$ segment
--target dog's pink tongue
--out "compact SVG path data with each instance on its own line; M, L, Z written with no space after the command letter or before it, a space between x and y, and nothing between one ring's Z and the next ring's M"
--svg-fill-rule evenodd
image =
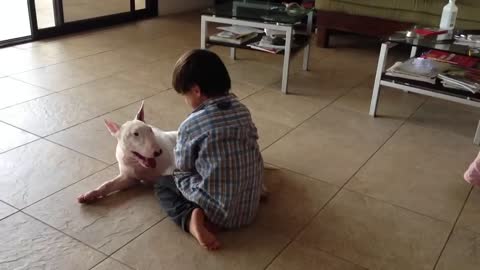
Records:
M147 161L148 167L153 168L157 167L156 166L156 160L153 158L148 158Z

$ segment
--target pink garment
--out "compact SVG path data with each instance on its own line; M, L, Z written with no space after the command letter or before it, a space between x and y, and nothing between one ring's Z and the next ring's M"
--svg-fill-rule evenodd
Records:
M471 164L467 170L464 175L464 179L471 184L474 185L480 186L480 152L479 154Z

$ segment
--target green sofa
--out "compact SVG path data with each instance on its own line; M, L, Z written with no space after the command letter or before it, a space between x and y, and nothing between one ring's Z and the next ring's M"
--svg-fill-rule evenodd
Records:
M317 10L318 46L328 46L328 37L332 30L337 30L381 37L389 34L395 31L402 30L413 25L434 26L438 26L443 7L449 0L316 0L315 5ZM456 3L459 9L456 26L463 29L480 29L480 0L457 0Z

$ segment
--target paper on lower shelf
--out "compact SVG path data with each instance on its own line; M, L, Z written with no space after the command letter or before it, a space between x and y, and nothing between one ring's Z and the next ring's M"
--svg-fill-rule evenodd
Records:
M218 29L231 32L238 35L246 35L252 33L263 33L263 29L253 28L254 27L238 26L233 25L231 26L225 26L217 27L217 29Z

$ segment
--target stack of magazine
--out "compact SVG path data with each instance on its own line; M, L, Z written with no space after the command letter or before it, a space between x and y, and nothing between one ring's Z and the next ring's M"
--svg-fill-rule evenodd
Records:
M436 50L432 50L425 53L420 58L412 58L404 62L397 62L384 73L388 76L429 83L436 84L438 79L443 87L453 89L467 91L473 93L480 93L480 70L478 67L479 59Z
M224 30L220 32L210 36L208 40L219 42L229 43L231 44L240 45L248 42L257 37L259 33L263 32L262 30L255 28L239 26L227 26L223 27L219 27L216 29Z
M274 45L273 43L273 39L268 36L263 36L261 40L260 41L248 44L247 46L253 49L259 50L271 53L276 54L284 50L285 49L285 45Z
M453 69L438 75L438 78L441 79L441 82L444 87L449 88L461 90L468 91L472 93L480 93L480 71L472 69Z
M421 58L412 58L404 62L397 62L391 67L386 71L386 75L401 78L435 84L436 82L437 75L449 69L451 65L447 63L439 62L434 60Z

